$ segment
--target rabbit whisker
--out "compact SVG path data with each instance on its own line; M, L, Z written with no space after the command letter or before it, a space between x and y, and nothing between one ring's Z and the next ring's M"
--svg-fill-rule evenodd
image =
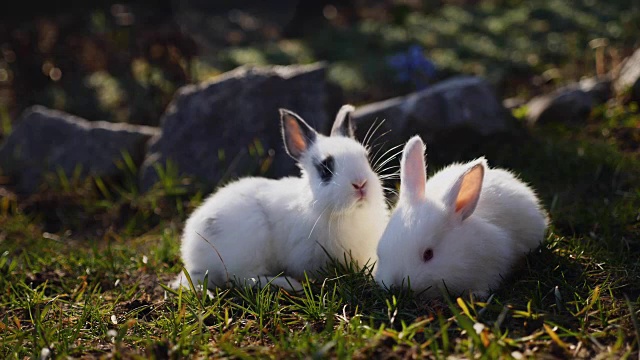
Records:
M398 192L396 189L395 189L387 187L383 187L383 190L385 190L390 193L396 194L397 196Z
M376 152L375 156L374 157L376 165L378 162L379 161L385 157L383 156L387 154L385 153L383 154L379 157L377 157L378 153L384 148L384 146L380 146ZM402 144L397 145L399 146L395 146L390 149L388 149L388 151L392 151L395 149L399 148ZM383 145L387 143L389 141L386 141L382 143ZM382 135L384 135L383 133Z
M380 174L379 179L400 178L400 174L396 171L393 172Z
M375 160L381 161L379 160L384 159L384 156L402 147L403 145L404 144L399 144L397 145L392 147L388 149L378 158ZM397 153L401 153L402 151L402 149L397 152ZM377 165L377 161L375 164Z
M368 146L367 141L370 133L372 129L375 125L377 121L377 119L373 121L366 132L362 142L363 145L366 149Z
M380 170L379 173L380 173L393 169L398 169L401 167L398 165L393 165L391 166L390 166ZM394 173L398 173L399 175L399 171L394 171Z
M384 147L384 145L389 141L385 141L382 143L374 145L372 149L376 147L376 146L380 146L376 152L371 158L370 156L370 162L372 165L372 169L374 166L374 164L378 161L376 160L379 153Z
M377 169L385 165L390 161L392 160L398 155L402 153L402 149L396 152L392 155L385 159L385 156L390 153L396 150L401 146L404 144L399 144L389 149L382 154L379 159L375 162L374 167L375 168ZM378 162L384 159L381 163Z
M391 155L386 159L379 164L377 165L376 169L380 169L381 168L390 162L390 161L395 160L398 155L401 154L401 151L399 151Z
M373 141L374 144L380 139L384 136L391 132L393 130L389 129L391 130L388 130L382 133L376 137Z
M383 145L387 143L389 141L384 141L384 142L373 144L372 146L368 146L366 147L367 153L367 155L370 155L372 150L376 148L377 146L379 149L380 150L383 146Z
M390 141L386 140L380 143L376 143L371 147L374 148L379 146L379 149L377 150L383 150L385 146L385 145ZM375 139L376 142L383 139L379 139L387 134L392 131L390 130L387 131L383 133ZM379 151L377 151L376 154L377 155ZM379 160L378 158L377 160Z
M329 207L329 205L327 204L316 220L308 236L308 239L310 239L313 232L318 223L322 216ZM316 201L314 203L318 201L316 199Z
M389 141L385 141L381 143L375 143L372 145L367 147L373 149L382 145L388 142Z
M368 146L371 140L377 131L380 127L386 120L387 119L382 119L376 126L376 122L378 122L378 119L376 118L369 128L364 138L362 143L366 146Z

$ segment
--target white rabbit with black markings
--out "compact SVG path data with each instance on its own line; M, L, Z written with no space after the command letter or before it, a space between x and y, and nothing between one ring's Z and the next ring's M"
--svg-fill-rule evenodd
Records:
M353 258L360 266L375 262L377 243L388 220L388 212L380 180L369 164L368 151L355 140L351 114L354 109L351 105L344 105L338 112L329 137L319 134L298 115L288 110L280 109L282 133L287 153L296 160L301 170L301 177L286 177L278 180L258 177L244 178L222 187L191 214L186 223L182 237L181 254L185 267L194 281L202 281L208 272L208 288L228 286L231 280L264 286L268 283L292 290L300 290L305 270L310 276L329 260L327 254L340 260Z
M484 299L491 289L496 289L501 281L510 271L513 265L528 252L538 247L544 239L548 222L546 214L533 190L506 170L489 168L484 157L462 164L453 164L436 173L426 182L425 145L419 136L414 136L405 145L401 161L401 182L399 199L378 246L378 261L375 274L376 282L387 287L410 285L415 291L424 291L425 296L434 297L446 291L454 295L470 292Z

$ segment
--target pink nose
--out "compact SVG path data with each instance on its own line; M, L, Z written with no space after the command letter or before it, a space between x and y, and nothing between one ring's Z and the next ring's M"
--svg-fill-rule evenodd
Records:
M365 188L367 181L365 180L359 183L352 183L352 186L357 190L361 190Z

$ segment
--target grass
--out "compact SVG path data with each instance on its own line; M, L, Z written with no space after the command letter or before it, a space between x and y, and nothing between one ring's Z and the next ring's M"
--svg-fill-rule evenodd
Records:
M610 104L595 111L588 124L575 128L554 125L481 139L457 135L456 142L445 140L428 147L429 173L454 160L466 160L485 153L491 165L512 168L537 189L553 221L544 246L528 255L487 302L453 295L427 301L412 292L388 292L374 284L369 270L333 263L324 268L325 280L305 281L302 295L275 289L236 288L213 291L210 296L198 291L175 291L165 287L182 269L178 251L180 234L185 217L202 201L202 194L187 190L170 166L164 170L160 184L150 192L140 195L133 180L136 170L124 154L122 165L131 175L118 183L76 177L52 176L39 194L22 198L6 192L0 202L0 358L10 359L58 357L169 358L191 357L278 358L397 358L420 357L514 358L535 357L585 358L601 357L638 358L640 340L640 163L632 135L640 123L635 105Z
M594 110L589 122L578 127L551 125L483 138L458 133L427 145L430 174L452 161L465 161L485 154L491 165L513 169L536 188L553 221L543 246L525 258L487 301L453 295L426 301L410 291L388 292L374 284L369 270L333 263L323 269L324 280L306 281L301 295L275 289L235 288L210 292L171 290L165 286L183 269L179 256L179 238L186 217L204 199L193 183L179 177L174 163L157 168L161 182L148 193L139 193L135 164L126 153L119 165L125 175L117 182L82 177L80 168L70 177L61 172L50 174L41 192L24 198L0 186L0 358L150 358L163 359L188 357L279 358L526 358L640 358L640 139L638 105L612 101ZM305 63L329 60L328 79L340 85L348 101L370 101L413 91L412 85L395 79L385 59L417 43L445 76L461 72L486 76L506 95L525 95L532 90L531 77L537 74L555 84L593 74L594 52L584 44L598 36L609 39L611 49L623 52L637 44L638 7L628 0L605 3L590 1L480 1L477 6L446 5L435 8L411 9L412 3L385 2L383 16L368 15L346 27L323 22L295 39L247 42L222 49L211 65L192 58L192 78L198 80L245 63ZM172 77L172 70L140 58L131 59L131 76L106 73L83 73L77 76L89 80L100 117L146 123L157 118L182 79ZM45 91L31 100L76 112L82 106L71 101L73 90L50 83L59 92ZM2 135L10 134L12 122L8 109L0 107ZM255 158L265 157L258 143L249 150ZM5 67L17 73L23 59ZM256 173L264 172L268 161L257 162ZM513 112L518 118L526 114L524 107Z

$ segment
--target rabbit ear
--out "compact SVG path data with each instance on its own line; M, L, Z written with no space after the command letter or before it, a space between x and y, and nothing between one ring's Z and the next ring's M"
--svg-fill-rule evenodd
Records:
M400 196L411 200L424 199L426 178L426 167L424 154L425 150L425 146L421 138L416 135L409 140L404 147L401 162L401 179Z
M347 104L342 106L337 114L330 133L331 136L341 136L353 138L355 137L355 127L352 118L352 112L356 109L351 105Z
M317 139L317 132L310 126L297 114L287 109L279 109L281 117L281 121L282 135L284 140L285 148L288 154L297 161Z
M473 165L458 178L446 196L445 194L445 204L457 214L461 215L461 220L465 220L474 212L480 196L482 187L486 163L483 158L481 161Z

